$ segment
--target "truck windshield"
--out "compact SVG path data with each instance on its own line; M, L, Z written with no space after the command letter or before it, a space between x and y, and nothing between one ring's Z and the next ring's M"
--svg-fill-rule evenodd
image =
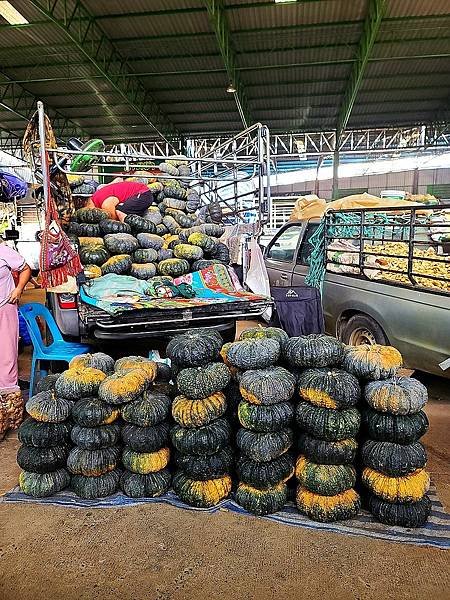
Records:
M280 234L274 241L270 247L267 254L267 259L289 262L293 260L298 243L299 238L302 227L300 226L291 226Z

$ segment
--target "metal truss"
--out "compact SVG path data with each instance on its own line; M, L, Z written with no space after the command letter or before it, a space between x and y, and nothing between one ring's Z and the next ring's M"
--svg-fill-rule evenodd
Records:
M382 20L385 13L387 4L386 0L368 0L368 13L363 26L363 32L359 44L355 61L353 65L348 86L345 92L338 119L337 128L338 136L346 129L355 101L363 80L365 70L371 54Z
M245 127L249 126L253 121L249 108L244 88L240 78L236 64L236 54L232 44L231 35L224 7L222 0L203 0L207 8L210 21L214 29L222 58L229 79L229 83L233 85L236 91L234 93L237 106L241 119Z
M167 140L176 135L177 131L174 126L162 112L159 106L136 77L125 77L131 71L128 63L120 55L94 18L79 0L30 0L30 3L62 30L66 33L73 43L95 67L99 74L107 80L110 84L157 134Z
M341 135L339 149L340 154L356 154L379 153L402 150L418 150L428 148L450 148L450 120L449 122L405 128L380 128L346 131ZM119 154L130 154L169 155L175 153L190 156L202 157L231 144L235 146L233 150L238 158L249 155L256 141L251 135L240 137L238 142L233 138L224 136L208 137L190 137L174 140L171 147L157 140L113 145L108 151ZM333 154L336 148L336 131L327 132L310 132L270 134L270 154L272 159L289 158L329 156Z

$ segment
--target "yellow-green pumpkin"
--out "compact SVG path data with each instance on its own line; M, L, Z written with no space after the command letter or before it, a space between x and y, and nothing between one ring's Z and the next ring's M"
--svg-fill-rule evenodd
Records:
M226 399L224 394L220 392L216 392L206 398L197 400L190 399L182 395L176 397L172 405L172 415L175 421L181 426L190 428L203 426L208 424L222 416L225 412L227 407Z

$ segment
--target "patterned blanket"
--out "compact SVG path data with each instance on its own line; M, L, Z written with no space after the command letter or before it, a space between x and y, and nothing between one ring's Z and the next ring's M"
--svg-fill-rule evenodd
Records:
M151 286L146 282L128 276L108 275L92 280L80 287L80 298L85 303L103 310L113 316L130 310L153 309L163 310L168 309L182 309L213 304L254 300L262 300L266 298L243 290L233 269L220 264L215 264L202 270L174 279L174 285L187 284L191 286L195 294L193 298L156 298L151 296Z

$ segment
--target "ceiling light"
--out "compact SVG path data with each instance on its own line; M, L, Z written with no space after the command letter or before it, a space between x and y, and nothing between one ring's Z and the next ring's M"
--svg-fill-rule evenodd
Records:
M295 2L298 0L275 0L275 3L290 3Z
M29 23L27 19L18 11L12 5L9 1L1 0L0 3L0 15L9 23L13 25L17 25Z
M230 82L226 90L228 94L229 93L235 93L237 91L236 88L233 83Z

